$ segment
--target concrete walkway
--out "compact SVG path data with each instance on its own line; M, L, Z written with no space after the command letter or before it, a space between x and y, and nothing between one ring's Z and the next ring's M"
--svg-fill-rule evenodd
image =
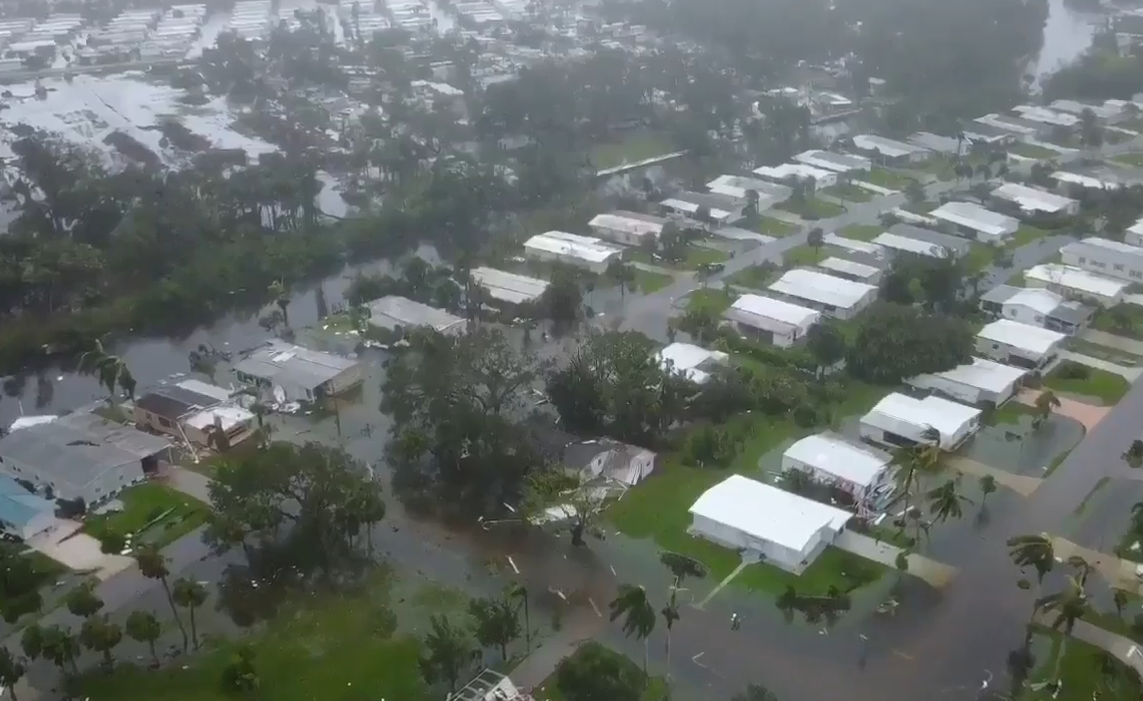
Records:
M717 585L713 588L703 600L693 606L701 611L709 601L715 596L747 567L751 564L755 564L759 561L755 555L749 560L745 557L736 568Z
M957 471L971 476L980 477L987 475L994 477L997 483L1027 497L1036 491L1044 480L1036 477L1016 474L961 456L950 456L946 461L947 465Z
M1134 574L1137 564L1110 554L1084 547L1066 539L1053 535L1051 541L1057 559L1064 561L1073 556L1079 556L1103 576L1111 587L1120 589L1143 596L1143 582Z
M1133 383L1143 373L1143 369L1119 365L1108 361L1082 354L1065 350L1060 352L1059 357L1062 359L1069 360L1089 367L1106 371L1120 376Z
M209 504L210 503L209 488L211 480L204 475L178 466L172 466L163 472L162 478L167 485L191 497Z
M834 543L836 547L895 569L897 556L902 549L887 543L875 540L866 535L847 530L840 534ZM954 578L957 572L956 568L920 555L914 553L907 555L908 563L907 573L924 581L936 588L942 588Z
M1086 329L1079 334L1081 339L1094 343L1138 355L1143 355L1143 342L1098 330L1092 329Z
M1060 406L1053 408L1053 412L1073 419L1080 423L1090 432L1114 407L1102 407L1096 406L1057 395ZM1041 390L1024 389L1017 395L1016 400L1028 406L1035 406L1036 399L1041 395Z

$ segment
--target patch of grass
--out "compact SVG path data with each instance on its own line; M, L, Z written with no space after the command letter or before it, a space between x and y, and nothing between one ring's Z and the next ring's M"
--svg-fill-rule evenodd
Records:
M873 198L873 194L869 191L865 189L849 183L836 185L822 190L821 194L827 195L848 202L865 202L869 201Z
M826 219L838 216L845 212L845 208L836 204L815 198L806 198L800 199L792 198L777 206L782 210L790 212L808 220Z
M1038 159L1046 159L1058 157L1059 153L1051 149L1022 142L1016 142L1007 147L1007 152L1027 158Z
M846 238L861 241L871 241L885 231L885 227L879 225L859 224L851 224L841 229L837 233Z
M747 218L744 227L765 235L780 238L787 236L797 231L798 227L794 225L775 218L762 215L755 215Z
M1013 399L1000 406L992 413L987 422L990 426L1018 425L1024 417L1030 417L1034 416L1035 412L1033 408Z
M1119 375L1100 369L1088 367L1072 361L1064 360L1044 378L1044 385L1055 391L1099 399L1106 407L1116 404L1126 393L1129 387L1127 380Z
M1032 681L1051 681L1058 660L1062 689L1059 697L1054 697L1051 690L1046 688L1035 691L1029 691L1021 697L1021 701L1087 701L1095 697L1103 701L1137 701L1143 694L1143 686L1132 672L1116 658L1110 658L1117 671L1113 684L1102 678L1101 661L1106 655L1100 648L1074 638L1069 638L1064 646L1061 633L1040 630L1039 634L1051 636L1050 651L1038 660L1038 668L1033 672Z
M900 190L907 186L916 179L879 167L873 167L869 173L863 173L857 177L871 184L891 189Z
M1098 330L1136 340L1143 340L1143 306L1123 303L1108 309L1100 309L1092 321L1092 327Z
M687 298L687 309L703 311L720 316L733 302L738 296L732 293L728 294L721 289L704 288L693 291Z
M67 567L40 552L28 549L26 545L0 541L0 562L11 562L18 558L24 558L32 567L32 583L37 590L54 583L59 577L69 571ZM0 616L5 616L10 613L9 604L18 602L0 600ZM40 616L42 612L34 614Z
M787 267L794 267L813 266L825 259L827 256L821 248L816 248L808 246L800 246L783 253L783 261Z
M305 598L282 608L283 615L240 641L251 646L261 686L256 697L278 701L357 701L363 698L427 701L430 697L417 670L420 645L414 638L392 637L396 623L388 607L388 587L376 586L354 595ZM113 673L94 672L81 679L82 695L94 701L219 701L226 698L221 687L223 672L236 653L237 644L223 641L163 669L147 671L128 663L120 663Z
M1011 251L1048 236L1048 232L1039 228L1027 225L1021 225L1010 240L1005 244L1005 248Z
M1115 162L1134 167L1143 167L1143 153L1130 153L1117 156L1113 159Z
M641 270L636 268L634 271L634 276L636 285L643 294L650 294L662 289L671 283L673 278L668 275Z
M619 142L596 144L591 151L591 162L598 171L630 163L634 163L670 153L676 150L669 136L651 131L639 131L627 135Z
M727 280L730 284L760 290L764 290L782 274L782 269L771 264L750 266L731 275Z
M773 566L762 564L748 566L733 580L733 584L755 591L776 595L780 594L789 586L793 586L801 595L824 595L832 586L843 592L853 590L878 580L888 569L880 564L840 549L830 546L799 576L792 574Z
M1107 612L1102 612L1090 610L1084 615L1083 619L1099 627L1132 640L1138 643L1143 643L1143 632L1134 627L1132 623L1137 615L1143 614L1143 598L1136 593L1124 590L1128 598L1121 614L1114 610Z
M619 653L590 640L575 650L572 654L562 660L556 670L533 690L533 696L544 701L565 701L565 696L558 683L559 668L568 661L581 655L588 646L595 646L621 659L623 664L628 664L641 675L642 671L637 663ZM653 676L646 680L646 687L642 695L642 701L662 701L669 698L669 688L665 680L661 677Z
M668 260L660 255L655 255L643 249L634 249L629 252L630 260L659 267L689 270L693 270L703 266L723 262L730 257L726 252L716 249L694 245L686 246L685 255L678 261Z
M130 415L123 407L116 405L108 405L104 404L96 407L91 412L109 421L126 425L134 424L134 420Z
M121 511L87 517L82 530L100 540L131 535L135 543L142 541L161 546L171 542L203 525L208 517L208 509L206 505L169 487L159 484L142 484L123 491L118 498L125 506Z

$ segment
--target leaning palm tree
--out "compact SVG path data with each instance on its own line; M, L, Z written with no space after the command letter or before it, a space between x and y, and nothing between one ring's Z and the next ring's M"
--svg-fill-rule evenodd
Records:
M1076 622L1089 612L1090 606L1086 590L1086 582L1091 567L1081 558L1069 558L1069 564L1077 568L1077 574L1067 576L1064 588L1059 592L1041 597L1035 603L1033 616L1050 617L1049 627L1053 630L1063 632L1055 663L1054 679L1059 680L1060 674L1060 666L1065 655L1067 645Z
M120 357L107 352L101 340L96 339L91 348L81 355L78 366L78 373L95 377L101 385L109 391L109 400L114 404L117 388L123 390L129 397L133 397L136 383L125 363Z
M182 637L184 654L187 650L189 643L187 632L178 611L169 582L169 575L168 560L157 547L152 544L147 544L137 549L135 553L136 563L143 577L154 580L158 580L162 586L175 621Z
M615 599L610 604L610 620L613 622L623 616L623 631L628 636L634 635L644 643L645 651L643 668L645 677L649 662L648 639L654 629L656 622L656 613L649 601L644 587L627 584L622 584Z
M911 515L917 505L919 484L924 476L938 474L941 469L940 433L936 429L928 426L922 432L920 441L911 446L899 449L894 455L893 462L895 469L894 479L898 486L898 492L892 504L903 504L905 515ZM903 524L901 530L905 529Z
M1054 548L1050 537L1046 532L1038 535L1027 535L1010 538L1007 542L1011 558L1016 566L1023 570L1029 566L1036 570L1039 582L1042 583L1044 576L1052 570L1055 564Z
M1033 428L1038 428L1043 425L1050 416L1054 408L1060 407L1061 403L1057 396L1050 390L1043 390L1035 401L1035 412L1033 418Z
M949 479L939 486L927 492L926 496L929 501L929 508L934 520L942 523L950 518L958 519L963 515L962 504L969 504L973 502L958 491L958 486L955 480Z
M677 577L670 588L670 593L667 604L662 608L660 612L663 617L666 627L666 646L665 646L667 670L667 680L670 681L671 677L671 653L672 631L674 623L680 620L681 616L677 599L677 595L680 590L680 581Z

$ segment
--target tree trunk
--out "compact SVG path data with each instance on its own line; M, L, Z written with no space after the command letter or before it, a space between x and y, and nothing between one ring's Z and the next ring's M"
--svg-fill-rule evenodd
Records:
M529 606L527 593L525 595L523 603L525 623L526 654L530 654L530 637L531 633L530 624Z
M189 617L191 632L191 637L194 649L198 650L200 646L199 640L197 636L197 629L195 613L197 607L191 606L189 609Z
M177 607L175 603L166 577L162 577L161 581L164 591L176 623L181 633L183 644L183 652L187 653L189 641L186 629L179 615Z
M500 648L502 656L502 662L507 662L507 647L506 643L501 643Z
M114 661L111 652L111 648L106 648L102 651L104 664L108 670L113 669L114 665Z
M11 701L19 701L16 691L16 684L18 683L18 679L14 684L6 689L11 697Z
M667 625L666 646L666 655L667 677L667 681L671 682L671 655L672 645L671 626Z
M643 639L644 645L644 659L643 663L644 681L644 686L646 687L648 680L649 654L649 641L646 637Z
M155 645L155 640L153 639L148 642L150 650L154 662L157 666L160 662L157 653Z

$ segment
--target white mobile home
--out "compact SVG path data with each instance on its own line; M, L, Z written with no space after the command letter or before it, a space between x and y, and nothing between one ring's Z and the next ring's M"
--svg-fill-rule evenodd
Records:
M820 320L821 313L810 308L754 294L740 296L725 313L724 318L734 323L739 331L752 336L768 338L774 345L781 347L789 347L805 337L811 327Z
M733 223L743 218L747 200L717 194L686 192L680 192L658 203L663 213L710 226L721 226ZM706 216L700 216L700 212L705 208Z
M980 354L1002 363L1034 370L1041 370L1053 361L1058 354L1066 335L1058 332L1005 319L999 319L985 326L977 335L976 348Z
M601 273L606 270L611 261L621 258L621 249L604 243L601 239L556 231L550 231L532 237L524 243L525 255L536 260L561 262L590 270L597 273Z
M908 380L908 384L919 389L929 390L967 404L979 405L984 402L990 402L997 407L1012 398L1028 370L1007 365L981 358L973 358L972 362L944 372L920 375Z
M812 180L816 188L822 189L835 185L837 181L837 172L815 167L802 163L788 163L775 166L767 166L756 168L753 172L761 177L772 181L776 183L789 184L794 180L801 182Z
M733 475L702 494L691 507L692 523L689 532L730 549L746 551L743 556L745 561L763 561L795 574L803 572L846 526L853 514L738 475Z
M1140 219L1125 231L1125 235L1124 242L1129 245L1143 247L1143 219Z
M629 246L639 246L656 242L669 220L659 217L640 213L624 211L616 211L597 215L588 224L595 236Z
M823 244L845 255L867 256L874 259L883 260L888 259L888 253L884 247L875 243L848 238L831 232L823 237Z
M876 299L878 291L876 286L855 282L807 269L795 269L787 272L768 288L770 292L799 304L820 310L827 315L840 319L850 319L867 307Z
M520 304L534 301L540 298L549 286L548 282L543 280L486 267L481 267L471 270L470 274L475 282L488 292L489 296L497 300L510 304Z
M419 328L427 328L442 334L453 336L461 335L466 328L466 320L437 308L404 297L392 295L373 300L367 304L370 312L369 325L392 332L407 331Z
M1093 303L1106 307L1114 306L1122 302L1130 283L1126 281L1095 273L1072 266L1056 264L1039 264L1024 272L1025 281L1029 286L1045 288L1069 299Z
M361 364L355 360L332 354L308 349L278 341L271 341L235 364L233 370L240 381L266 390L277 399L279 394L287 401L313 401L340 394L361 383L363 379Z
M1132 282L1143 282L1143 248L1103 238L1090 237L1078 242L1068 243L1060 251L1063 263L1095 273Z
M872 167L872 161L868 158L845 154L840 154L819 150L810 150L795 155L794 160L818 169L826 170L838 173L857 173L870 171Z
M1003 242L1012 236L1019 228L1019 221L1015 218L994 212L974 203L966 202L949 202L930 212L929 216L952 227L956 232L984 243L994 244Z
M995 199L1015 206L1025 216L1045 216L1060 217L1073 216L1079 212L1079 204L1078 200L1062 196L1049 191L1027 186L1017 183L1006 183L992 191L991 196Z
M1005 285L998 285L981 296L981 309L998 317L1071 335L1080 330L1093 315L1094 309L1077 302L1066 300L1060 295L1045 288L1021 288Z
M796 470L809 473L815 481L837 487L852 495L857 502L868 504L892 490L891 455L870 446L856 444L837 434L827 432L809 436L797 441L783 453L781 466L783 471Z
M787 186L756 178L724 174L706 184L711 193L729 197L739 200L748 201L751 190L758 194L757 211L761 212L787 200L792 194L792 190Z
M729 360L729 354L719 351L711 351L691 344L675 342L666 347L657 355L662 368L681 374L696 384L702 384L709 380L711 373L719 367L727 364Z
M878 285L882 276L882 270L875 266L835 257L829 257L817 263L817 267L822 269L827 274L853 281L871 285Z
M934 152L908 143L873 135L857 135L852 138L854 148L866 154L876 161L889 164L904 164L922 162L933 156Z
M891 446L907 446L919 443L932 444L932 440L925 438L926 430L932 429L939 433L939 447L945 450L952 450L959 446L979 429L980 410L934 396L917 399L896 392L885 397L867 414L861 419L859 428L861 436L876 443Z

